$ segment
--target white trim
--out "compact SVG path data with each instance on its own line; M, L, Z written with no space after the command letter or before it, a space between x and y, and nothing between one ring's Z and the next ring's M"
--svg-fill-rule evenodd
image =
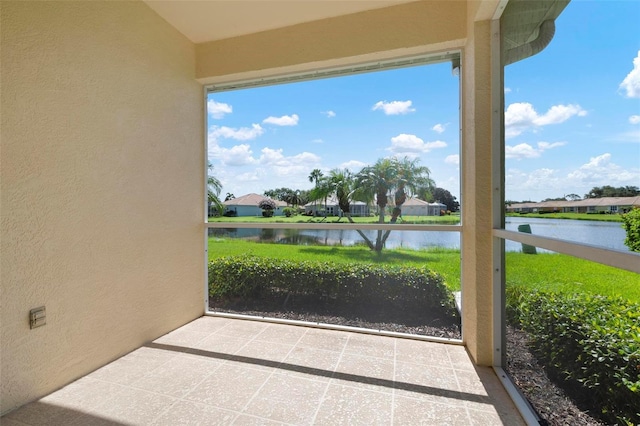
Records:
M522 243L587 260L633 272L640 273L640 254L605 248L587 244L577 243L559 239L500 229L494 229L492 234L496 237Z
M306 81L344 76L377 71L388 70L407 67L425 65L449 61L462 55L460 49L453 49L443 52L417 55L387 60L368 62L361 64L288 74L284 75L250 79L214 84L208 84L204 86L206 94L222 91L227 91L259 87L264 86Z
M355 327L338 325L323 323L267 317L256 316L207 311L204 316L219 317L263 322L281 324L291 325L331 330L352 332L357 333L375 335L433 342L438 343L458 345L463 345L463 341L459 339L442 338L437 337L411 334Z
M502 367L494 366L493 368L495 373L498 378L524 420L528 426L538 426L541 424L538 416L529 403L512 381L510 377Z

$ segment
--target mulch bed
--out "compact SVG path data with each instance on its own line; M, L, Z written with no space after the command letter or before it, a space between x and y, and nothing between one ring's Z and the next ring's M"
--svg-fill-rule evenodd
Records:
M210 310L263 317L277 318L356 327L378 330L456 339L461 339L460 317L451 318L436 312L418 312L386 306L368 306L364 304L353 304L330 300L318 302L317 298L304 299L301 295L292 300L285 301L280 297L274 299L210 301ZM565 426L572 425L601 426L606 424L591 416L587 409L581 408L567 396L567 392L551 380L544 367L538 361L529 349L529 339L525 332L508 326L507 331L508 364L506 368L515 383L540 417L542 425Z

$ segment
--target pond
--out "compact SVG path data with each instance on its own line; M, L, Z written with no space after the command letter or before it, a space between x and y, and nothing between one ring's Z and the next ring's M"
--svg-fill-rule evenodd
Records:
M624 241L626 234L620 222L612 222L516 217L507 217L506 222L506 229L517 231L520 224L530 224L532 234L627 251ZM305 245L346 245L363 244L363 240L355 230L308 230L286 229L241 229L226 228L224 229L209 229L209 236L236 238L275 243ZM455 232L427 231L397 231L393 230L386 241L385 248L408 248L413 249L437 247L460 249L460 234ZM507 251L521 251L521 243L506 241L505 247ZM376 231L363 231L371 239L375 239Z

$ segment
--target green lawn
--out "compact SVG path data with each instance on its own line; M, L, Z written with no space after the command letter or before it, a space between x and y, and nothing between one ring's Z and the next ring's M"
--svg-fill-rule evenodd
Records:
M330 216L325 219L321 217L313 217L300 215L290 217L280 216L268 218L255 216L231 217L210 217L208 222L239 223L349 223L346 217L340 218L336 216ZM401 224L446 224L448 225L460 223L460 215L453 214L446 216L404 216L396 223ZM377 223L378 217L352 217L354 223L371 224ZM388 224L388 216L386 219Z
M507 213L506 217L513 217L553 219L563 219L584 220L595 221L618 222L622 222L622 217L618 214L597 214L575 213L529 213L525 214L513 213Z
M508 251L506 255L506 267L507 285L519 285L562 292L586 292L612 296L621 296L635 302L640 302L640 274L638 274L559 254L546 254L530 255ZM209 238L209 259L225 256L247 255L298 260L330 261L339 263L352 262L363 262L377 264L416 266L427 266L445 277L448 288L455 291L460 289L460 254L458 250L442 249L411 250L407 249L389 249L377 254L362 246L350 247L332 247L257 243L244 240Z

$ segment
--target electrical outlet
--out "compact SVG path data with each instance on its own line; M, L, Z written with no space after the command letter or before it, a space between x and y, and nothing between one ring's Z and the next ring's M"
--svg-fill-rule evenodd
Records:
M33 329L42 326L46 324L46 310L44 305L40 307L36 308L30 310L29 318L30 320L30 328Z

